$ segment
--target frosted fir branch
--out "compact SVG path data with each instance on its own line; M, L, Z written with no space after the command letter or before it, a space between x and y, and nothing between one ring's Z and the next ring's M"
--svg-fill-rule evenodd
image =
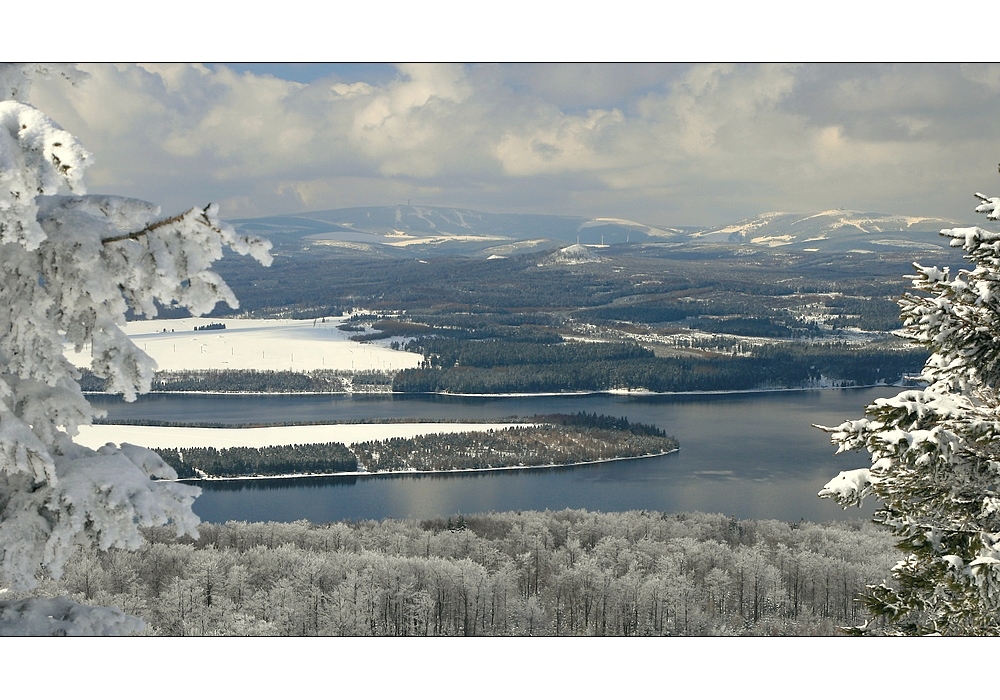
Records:
M952 239L949 243L950 247L962 248L972 255L970 259L976 261L982 259L981 246L987 244L994 243L1000 238L1000 234L983 229L977 226L946 229L941 229L940 234ZM992 198L991 203L979 206L976 211L993 212L987 217L995 220L1000 214L1000 198ZM989 255L993 255L996 251L990 251Z
M821 498L829 498L846 508L850 506L862 507L864 498L873 492L873 488L879 480L872 475L870 469L857 469L848 471L841 471L838 476L828 482L817 495Z
M976 207L975 211L979 213L986 213L988 220L997 220L1000 216L1000 198L996 197L988 197L978 192L973 195L983 203Z
M193 208L181 214L148 224L140 230L99 239L102 245L129 240L151 239L150 234L176 224L181 225L185 223L198 225L217 235L219 244L227 245L235 252L241 255L248 254L264 266L269 266L273 260L270 254L271 242L258 236L249 236L236 234L232 227L217 220L218 205L211 203L202 209ZM216 280L211 281L225 287L221 279ZM204 272L198 276L206 279L205 275L210 273Z
M194 212L199 211L198 208L192 208L184 213L152 223L137 231L101 239L101 243L105 244L127 240L137 240L159 229L182 221L187 217ZM216 233L222 234L222 230L216 226L214 226L209 218L208 213L212 205L209 205L200 211L198 222L206 226Z
M128 307L154 317L159 303L183 305L196 315L209 311L219 300L236 308L237 298L210 265L223 257L225 247L270 265L269 241L239 234L220 218L215 204L157 221L160 209L148 202L111 195L86 195L82 176L91 158L79 142L41 111L25 103L33 76L59 73L74 81L80 75L72 69L0 65L0 526L0 528L0 586L29 591L44 577L58 578L77 546L135 549L143 542L141 527L173 524L178 535L197 537L198 518L191 507L200 490L165 480L177 475L158 456L131 445L90 450L72 442L77 429L101 413L88 404L79 387L79 373L63 355L63 342L92 349L91 369L129 400L149 388L156 364L122 332ZM55 633L108 633L121 624L135 632L137 619L86 613L61 602L38 604L26 601L0 605L0 623L11 622L13 630L38 621L40 635L57 621Z

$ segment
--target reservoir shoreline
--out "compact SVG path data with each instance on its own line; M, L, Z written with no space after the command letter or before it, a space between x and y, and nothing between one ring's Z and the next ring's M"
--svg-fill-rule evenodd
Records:
M335 477L374 477L442 475L453 474L472 474L492 472L531 470L538 469L554 469L603 464L622 461L638 460L665 456L679 452L679 447L672 450L628 457L620 457L560 464L528 465L517 465L476 469L416 470L416 469L373 472L364 471L321 473L302 473L282 475L225 477L209 477L177 479L172 481L194 485L219 482L277 480Z
M204 489L193 508L204 521L249 520L332 522L345 519L418 518L491 511L581 508L598 511L655 510L667 512L722 512L742 518L825 521L868 516L874 505L848 511L815 495L839 471L871 466L866 451L837 454L829 436L811 425L836 425L859 416L877 398L895 395L899 387L880 387L741 392L665 396L608 394L584 396L516 397L405 395L304 396L287 394L259 396L215 395L145 395L132 404L110 395L92 398L95 408L105 409L109 421L262 425L278 421L355 425L380 421L507 422L511 417L586 412L627 418L631 422L657 426L678 440L682 449L666 456L557 468L492 469L435 472L387 472L388 479L355 478L371 474L347 471L348 478L322 479L309 477L190 481Z

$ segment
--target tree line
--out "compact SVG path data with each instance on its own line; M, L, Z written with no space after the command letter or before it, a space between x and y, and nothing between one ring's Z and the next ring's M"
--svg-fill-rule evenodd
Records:
M191 479L206 477L272 476L298 474L325 474L357 470L358 460L344 443L325 443L267 446L259 448L239 446L231 448L200 447L196 448L160 448L155 451L178 473L178 478Z
M201 524L199 540L177 539L171 527L146 529L147 543L136 551L80 549L59 582L46 582L42 594L70 596L84 602L116 606L149 622L148 633L164 635L468 635L612 635L832 635L865 617L856 596L897 558L889 535L862 521L822 524L737 519L723 515L646 512L602 513L566 509L558 512L496 513L421 520L393 520L313 524L306 522Z
M424 354L423 367L396 372L329 370L303 372L260 370L204 370L157 372L152 391L170 392L271 393L349 393L353 392L448 393L525 393L641 389L660 392L748 390L774 388L806 388L826 381L847 386L896 383L904 376L918 372L928 353L921 349L897 349L875 345L859 347L840 343L787 343L750 347L744 356L708 353L701 357L660 357L634 342L552 342L550 335L525 332L519 337L477 341L448 338L421 338L409 341L405 349ZM104 392L107 382L84 370L80 383L85 392Z
M396 392L519 393L642 389L661 392L748 390L773 388L805 388L827 382L847 386L897 382L906 375L919 370L928 353L921 349L899 349L869 345L861 348L840 343L782 343L755 347L745 356L707 354L701 357L656 357L653 352L633 342L538 344L513 343L497 340L477 342L423 338L412 340L407 349L421 352L425 358L423 367L403 370L395 376L392 386Z
M316 370L305 372L274 370L228 370L192 370L158 371L152 384L152 391L169 392L265 393L342 393L390 391L394 373L381 370L352 371L348 370ZM107 382L88 371L83 371L80 385L85 392L105 392Z

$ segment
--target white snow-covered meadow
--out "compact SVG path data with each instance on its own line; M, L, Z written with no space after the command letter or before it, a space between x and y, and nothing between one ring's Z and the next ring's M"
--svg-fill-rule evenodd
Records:
M389 340L360 343L348 339L358 331L342 331L336 327L346 321L347 317L327 317L307 320L206 318L158 319L129 322L124 330L134 343L154 359L159 370L263 370L286 371L338 370L355 371L376 370L395 371L418 366L422 358L419 354L393 350L388 346ZM90 367L89 347L78 354L68 347L66 356L78 367ZM225 323L226 329L194 331L194 327Z
M454 433L506 428L526 424L504 423L381 423L377 424L340 424L248 428L200 428L159 426L97 425L81 426L76 442L96 450L108 442L119 443L124 442L150 448L176 448L213 447L220 449L235 447L252 447L257 448L279 445L340 442L348 445L373 440L382 440L396 437L407 438L428 434Z
M127 336L156 361L158 369L169 371L200 370L287 370L303 372L318 370L364 371L369 370L395 371L418 366L423 357L418 354L390 349L388 340L359 343L348 338L360 332L337 329L348 317L326 317L306 320L209 318L161 319L128 322L125 329ZM119 444L125 442L146 447L261 447L277 445L341 442L347 444L374 440L434 433L451 433L507 427L512 424L452 423L409 423L405 424L351 424L245 428L205 428L115 425L83 425L75 441L95 449L109 442ZM78 353L67 347L66 356L80 368L90 365L89 347ZM195 331L195 327L224 323L225 329Z

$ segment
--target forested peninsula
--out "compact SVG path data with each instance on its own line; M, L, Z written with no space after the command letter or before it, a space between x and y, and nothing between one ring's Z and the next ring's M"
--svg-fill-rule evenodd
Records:
M558 466L652 456L671 452L679 448L678 441L656 426L630 422L626 419L582 412L577 414L550 414L517 419L523 426L445 434L432 434L346 444L337 442L314 444L222 448L156 448L162 458L173 467L181 479L267 477L348 473L429 472Z

